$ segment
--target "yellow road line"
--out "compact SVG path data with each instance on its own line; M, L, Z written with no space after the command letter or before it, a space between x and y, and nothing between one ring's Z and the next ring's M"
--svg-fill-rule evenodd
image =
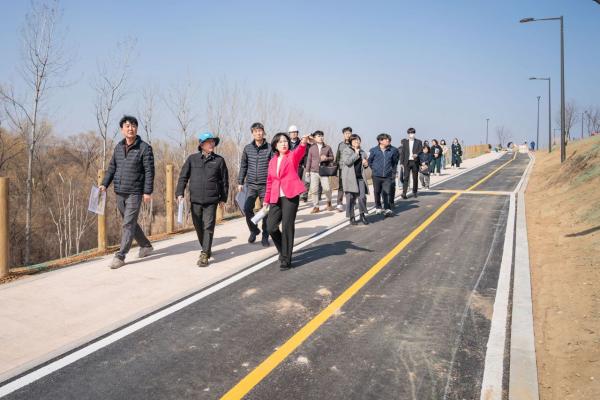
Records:
M467 189L465 190L467 191L471 191L489 179L494 175L500 170L510 163L516 159L517 153L515 153L512 159L503 164L485 177Z
M240 381L223 396L223 400L240 399L248 393L322 325L374 277L396 256L424 230L462 194L456 193L388 253L374 265L324 309L305 325L273 353ZM514 160L513 158L470 187L467 191L472 190Z
M441 189L443 190L433 190L434 192L445 193L451 193L455 194L456 193L464 194L483 195L487 195L506 196L512 194L512 192L504 191L480 191L472 190L474 191L458 190L447 190Z

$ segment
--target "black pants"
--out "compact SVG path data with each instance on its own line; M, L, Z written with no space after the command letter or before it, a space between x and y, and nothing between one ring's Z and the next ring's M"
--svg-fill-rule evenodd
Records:
M392 178L391 186L390 190L390 194L389 201L392 209L394 206L395 197L396 189L396 179L394 178Z
M258 234L260 231L256 224L254 224L251 220L254 216L254 210L257 197L264 201L264 198L266 189L266 185L248 185L247 189L248 193L244 207L244 211L247 224L250 231ZM263 237L268 237L267 224L267 216L262 221L262 227Z
M409 160L407 165L405 166L403 186L403 194L406 195L408 188L409 180L409 176L412 177L413 189L413 193L417 194L418 188L418 176L419 170L418 163L414 160Z
M343 204L344 193L343 189L343 185L341 173L341 168L340 166L340 171L338 174L338 180L339 186L338 184L337 203L335 204L339 205Z
M207 254L210 258L215 225L216 223L216 213L218 204L204 204L192 203L191 208L192 220L203 252Z
M300 195L300 197L303 201L307 201L308 197L308 193L310 185L310 182L306 182L304 166L300 165L298 170L298 174L305 187L305 192Z
M383 201L384 209L390 209L390 197L392 189L393 178L379 177L373 176L373 186L375 201L375 207L381 209L381 197L383 197Z
M268 215L268 230L277 249L279 254L279 259L281 263L287 265L291 264L295 231L295 221L297 212L299 205L299 196L292 198L280 197L276 204L271 204ZM281 232L279 229L280 222L282 226Z

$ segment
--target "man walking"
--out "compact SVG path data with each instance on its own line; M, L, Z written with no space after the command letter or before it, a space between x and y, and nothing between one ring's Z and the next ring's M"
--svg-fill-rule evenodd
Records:
M401 143L402 151L400 158L402 165L403 163L404 174L402 198L407 200L407 192L410 178L412 178L413 188L413 194L415 198L417 198L419 165L418 155L423 151L423 144L420 140L415 138L416 134L416 130L412 128L407 129L408 139L402 139Z
M393 216L393 212L391 208L390 200L393 180L395 176L395 172L398 164L398 151L390 145L391 141L391 136L385 133L382 133L377 136L378 145L370 150L368 160L368 164L372 171L372 177L374 192L376 212L378 214L383 213L385 217ZM382 210L381 198L383 196L383 208Z
M338 184L337 203L336 207L338 212L343 212L344 210L343 201L344 195L342 175L342 167L341 160L342 154L345 148L351 148L350 139L352 132L352 127L346 127L342 129L343 141L338 144L337 150L335 158L338 169Z
M313 136L314 142L308 150L305 176L310 179L310 187L309 194L312 198L313 202L313 208L310 214L315 214L320 212L319 204L320 190L324 193L327 201L327 211L334 211L331 201L331 191L330 187L329 176L320 176L320 165L329 166L334 162L334 155L330 146L324 143L324 133L321 131L314 131Z
M247 224L250 231L250 235L248 239L248 243L254 243L258 235L261 231L252 221L256 199L260 198L263 202L265 194L269 162L272 155L271 149L265 138L265 133L263 124L256 122L251 127L251 132L253 137L253 141L244 147L240 164L240 168L238 178L238 190L242 191L245 182L247 189L247 195L244 207L244 211ZM269 243L267 227L267 217L262 219L262 246L268 247Z
M224 158L214 153L214 149L219 143L219 138L214 136L210 133L204 133L199 136L198 153L190 155L185 162L180 173L176 190L176 197L180 203L184 200L185 187L189 182L192 220L202 249L197 265L202 268L208 266L212 245L216 220L217 207L227 201L229 188L228 170Z
M152 147L137 135L138 122L135 117L126 115L118 122L124 138L116 145L104 179L99 189L104 192L114 180L114 189L117 201L117 207L123 219L120 247L110 265L111 270L122 267L125 263L125 258L130 249L134 238L140 247L138 257L142 258L147 256L152 252L153 248L150 242L137 222L142 200L149 203L153 190L153 183L155 171Z

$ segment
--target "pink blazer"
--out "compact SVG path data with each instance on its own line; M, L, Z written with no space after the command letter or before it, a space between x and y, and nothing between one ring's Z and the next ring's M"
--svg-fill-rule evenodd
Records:
M280 196L280 189L281 187L287 198L292 198L306 191L305 187L298 175L298 171L299 165L305 154L306 150L306 145L301 143L297 148L285 154L281 162L279 177L277 174L277 159L279 155L272 157L269 163L265 197L263 201L267 204L276 204Z

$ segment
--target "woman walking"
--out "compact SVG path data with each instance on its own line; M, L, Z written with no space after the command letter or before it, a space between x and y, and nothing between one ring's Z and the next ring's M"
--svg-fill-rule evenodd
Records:
M351 147L345 147L341 153L341 160L340 164L342 168L341 173L344 191L346 195L346 215L349 219L351 225L357 225L358 223L355 218L355 204L358 199L360 216L360 220L364 225L368 225L369 223L365 215L367 212L367 202L368 186L365 180L365 170L368 166L367 153L361 149L361 137L355 133L350 136L350 143Z
M455 138L451 146L452 156L452 167L454 167L459 168L462 161L461 158L463 153L462 152L462 148L457 138Z
M419 161L419 178L422 186L424 190L429 190L430 182L430 166L432 163L433 158L432 157L429 146L423 146L422 152L418 155Z
M441 175L442 161L442 152L443 150L436 139L432 139L432 145L429 152L431 154L430 173L434 175L437 173L438 176Z
M440 140L440 145L442 149L442 169L444 170L448 168L449 163L450 159L449 154L449 148L446 143L445 139Z
M299 165L305 155L308 136L302 137L300 145L290 152L290 137L285 133L277 133L271 143L273 155L269 163L263 211L268 212L267 229L278 251L281 270L286 270L292 267L291 259L292 255L295 231L295 220L299 204L299 195L306 191L304 185L298 175ZM282 225L281 232L278 226Z

